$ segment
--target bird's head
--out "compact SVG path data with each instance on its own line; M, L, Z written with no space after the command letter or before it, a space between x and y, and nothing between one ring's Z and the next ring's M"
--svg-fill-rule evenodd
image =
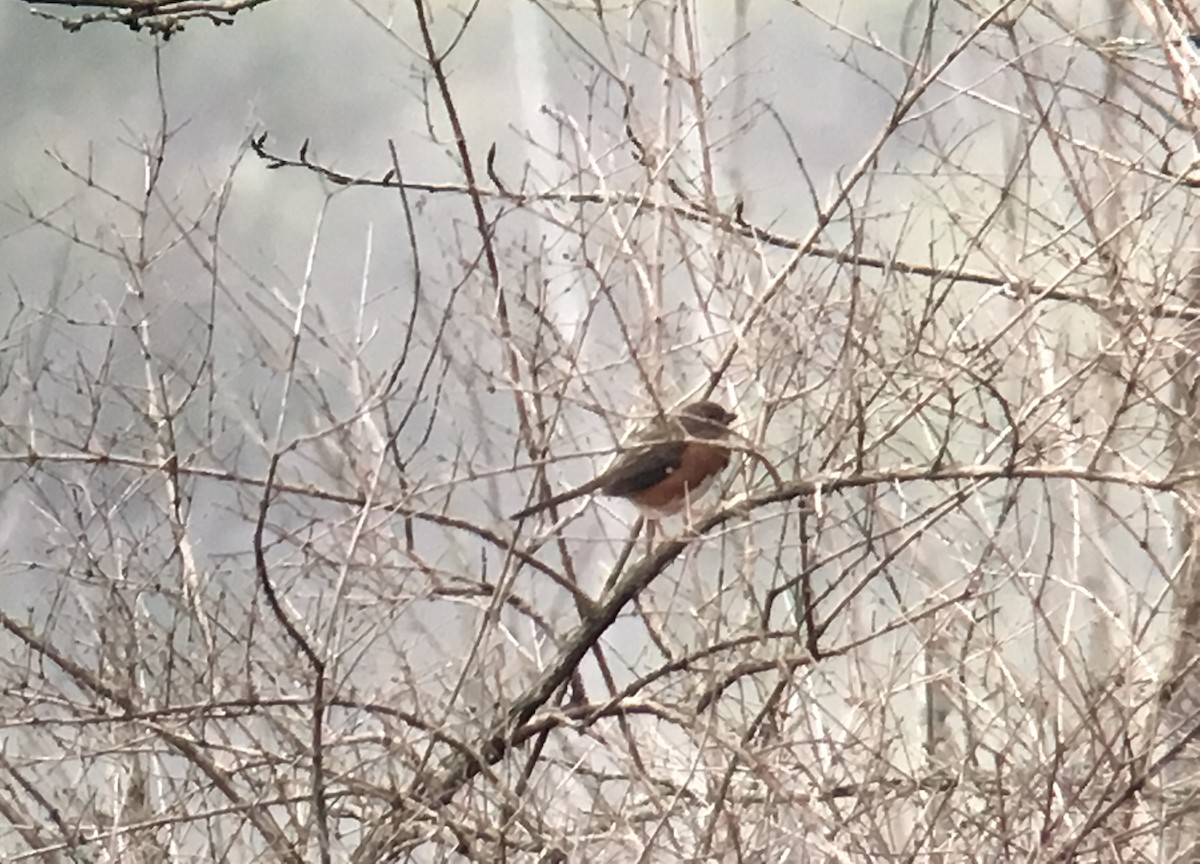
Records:
M686 405L679 409L678 413L682 418L700 420L709 431L715 431L719 429L727 429L737 418L737 414L712 401L705 400Z

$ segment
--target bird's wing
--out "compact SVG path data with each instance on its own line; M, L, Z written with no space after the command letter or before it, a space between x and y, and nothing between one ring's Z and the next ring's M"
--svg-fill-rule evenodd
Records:
M609 496L627 497L652 487L663 481L679 468L688 442L668 440L636 447L621 455L611 468L604 473L600 491Z

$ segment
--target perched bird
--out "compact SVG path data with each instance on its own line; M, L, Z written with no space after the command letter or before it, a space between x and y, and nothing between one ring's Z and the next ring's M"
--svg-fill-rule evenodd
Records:
M730 424L737 418L736 414L711 401L701 401L685 405L667 415L655 418L638 431L612 465L597 477L581 485L531 505L513 514L511 519L520 519L593 492L627 499L655 515L669 515L679 512L688 501L701 495L715 476L727 466L731 456L727 441Z

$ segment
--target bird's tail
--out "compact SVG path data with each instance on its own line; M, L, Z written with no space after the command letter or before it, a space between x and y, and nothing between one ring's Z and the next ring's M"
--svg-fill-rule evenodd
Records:
M605 478L601 477L582 485L534 503L512 514L509 519L518 520L538 513L544 510L570 501L599 489L603 484Z

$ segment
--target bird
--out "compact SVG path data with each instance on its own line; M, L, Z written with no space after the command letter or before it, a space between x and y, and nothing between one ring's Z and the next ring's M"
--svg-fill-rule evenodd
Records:
M631 442L608 468L592 480L519 510L509 518L515 520L522 519L552 507L592 493L628 499L656 517L679 513L688 501L701 495L715 477L730 462L730 448L726 442L731 424L738 416L715 402L704 400L687 404L667 414L652 419L633 435Z

